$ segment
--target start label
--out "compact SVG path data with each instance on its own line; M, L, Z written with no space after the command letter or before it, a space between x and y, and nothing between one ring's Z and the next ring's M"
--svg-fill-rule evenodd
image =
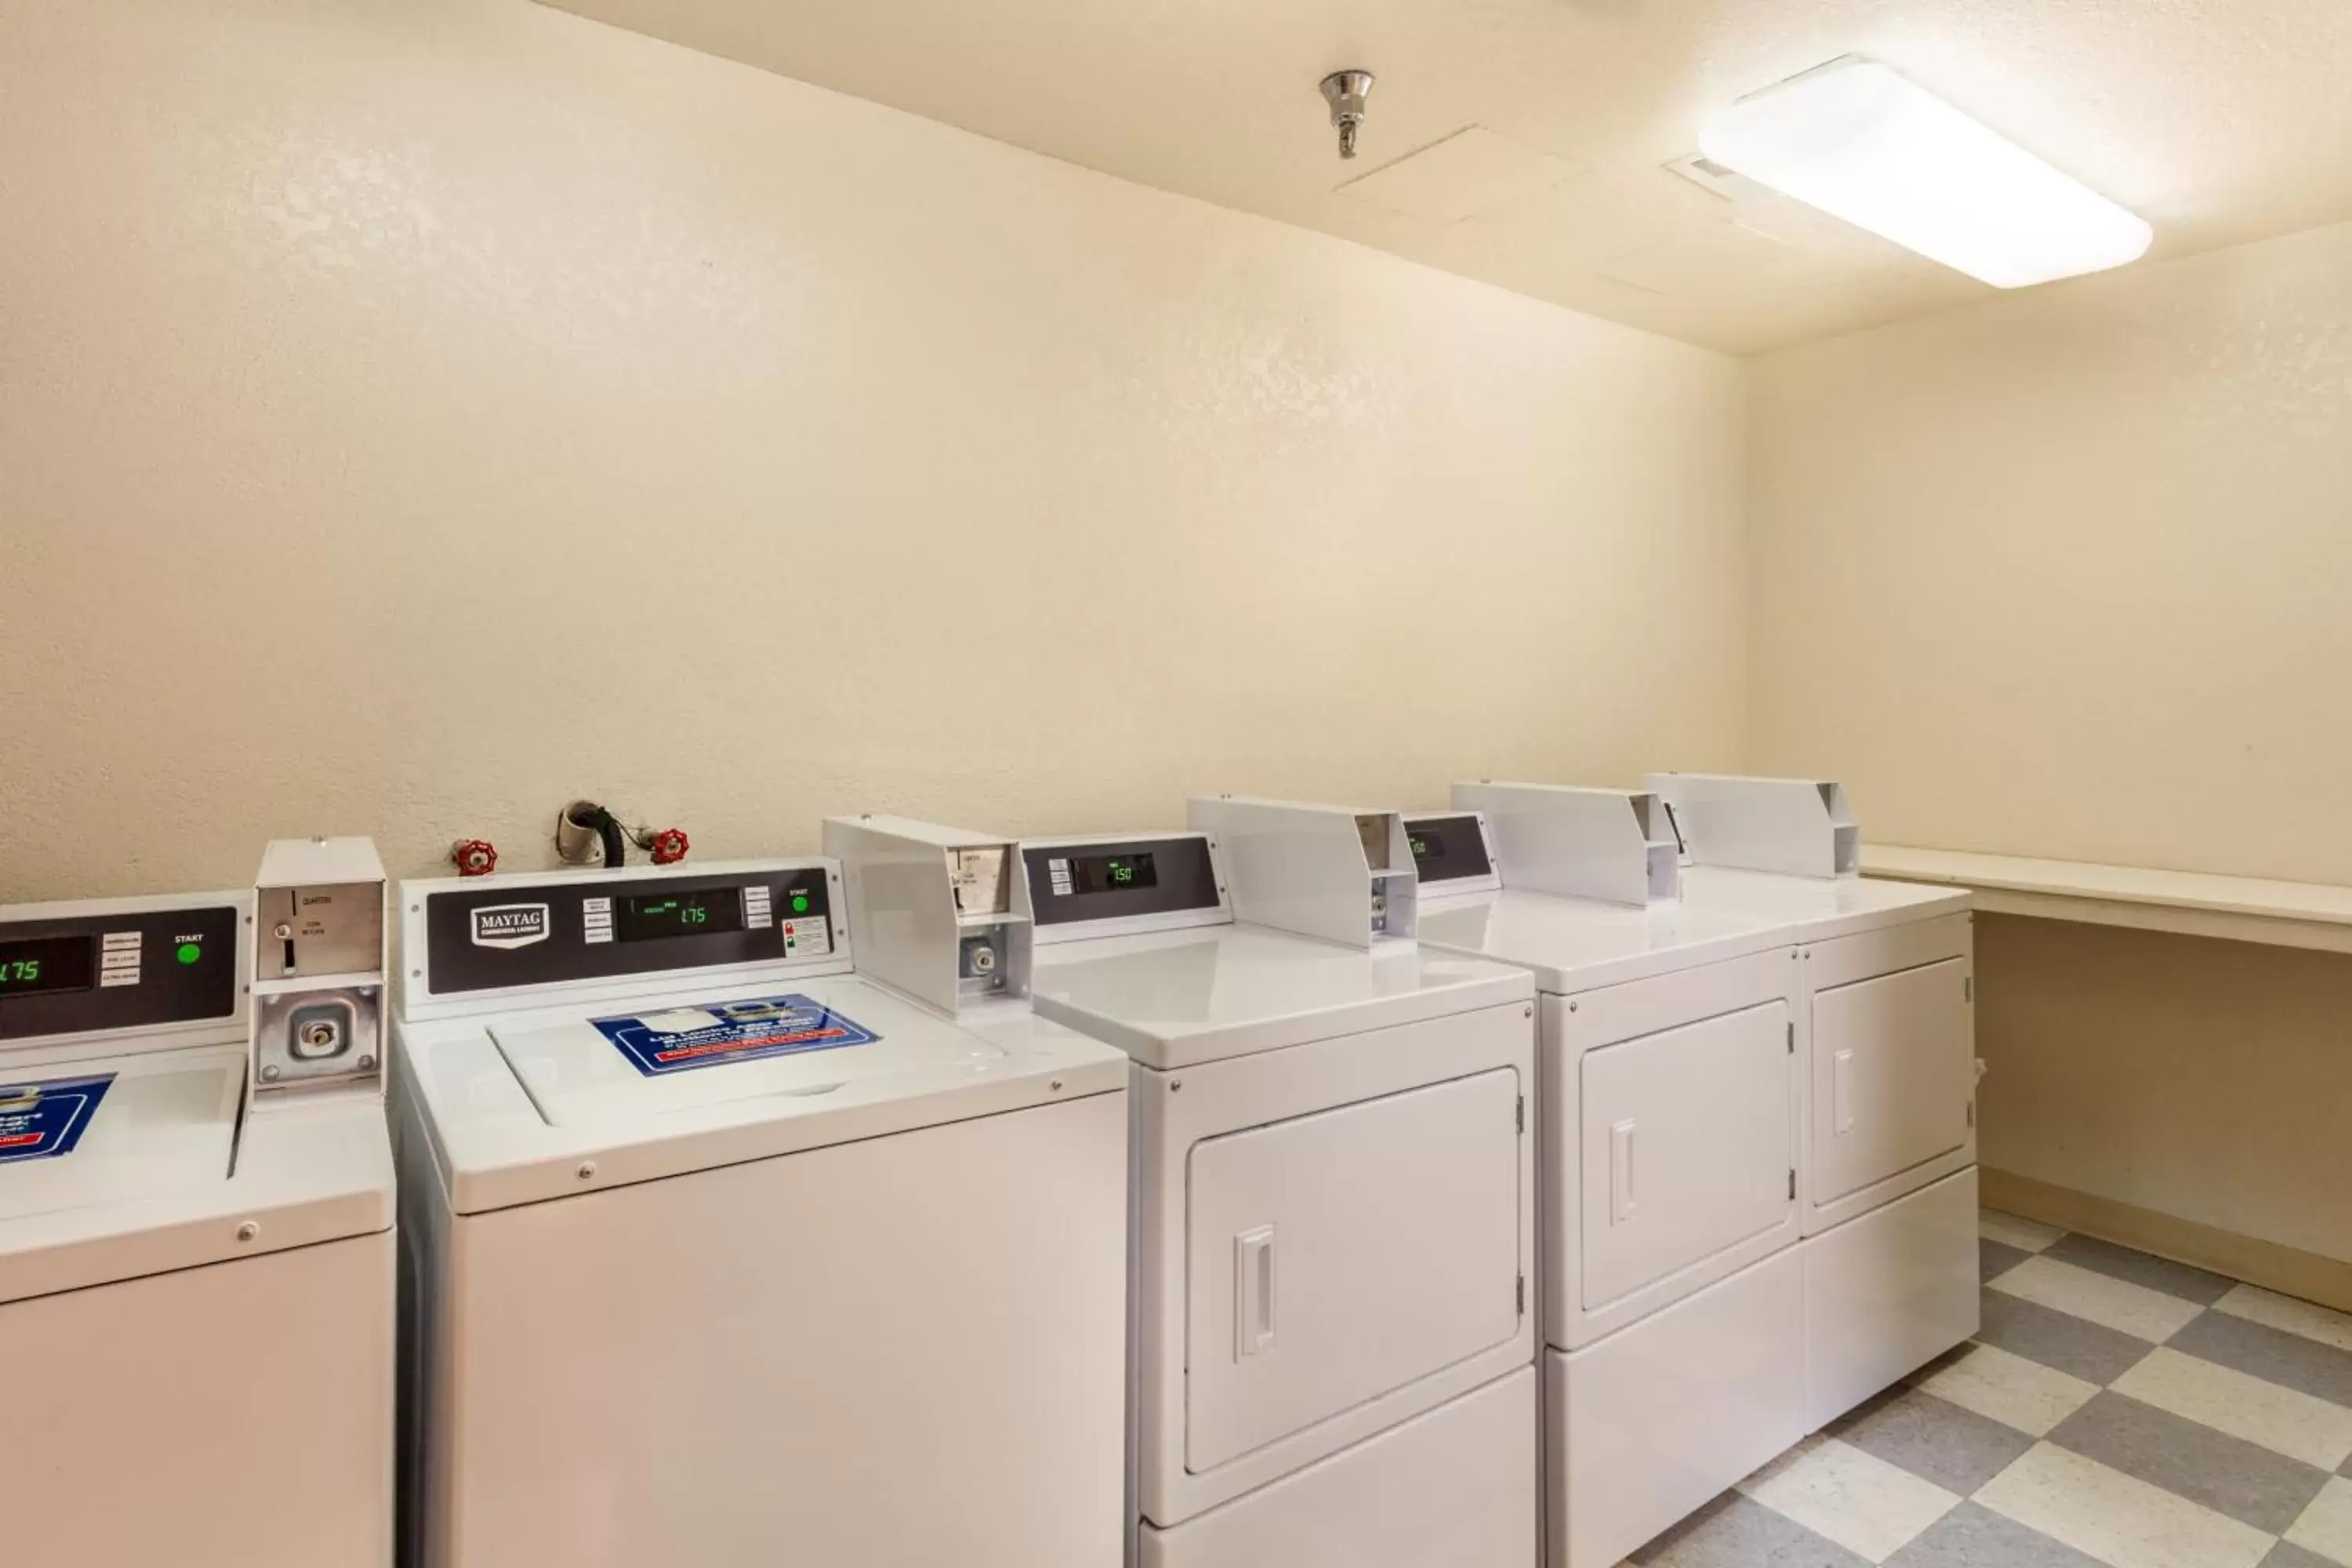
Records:
M113 1073L98 1076L0 1085L0 1163L62 1156L70 1152L90 1122L114 1078Z
M653 1014L592 1019L591 1023L644 1075L650 1077L758 1058L876 1043L878 1036L804 994L792 994L677 1008Z

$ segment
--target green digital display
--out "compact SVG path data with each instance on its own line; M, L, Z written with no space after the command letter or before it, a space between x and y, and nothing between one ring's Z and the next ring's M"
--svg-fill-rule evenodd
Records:
M1072 858L1070 862L1074 887L1079 892L1125 891L1158 886L1157 866L1152 852Z
M94 983L97 940L92 936L34 939L0 942L0 998L89 990Z

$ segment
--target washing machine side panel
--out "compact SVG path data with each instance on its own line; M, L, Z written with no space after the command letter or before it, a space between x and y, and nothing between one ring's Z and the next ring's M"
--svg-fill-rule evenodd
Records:
M461 1221L442 1382L453 1415L436 1426L453 1490L441 1568L508 1568L536 1562L593 1568L691 1563L698 1568L771 1568L780 1561L856 1563L861 1568L1113 1567L1121 1561L1128 1101L1122 1091L478 1215Z
M438 1435L446 1430L453 1412L446 1373L455 1347L446 1326L454 1275L459 1265L468 1220L453 1213L422 1104L407 1074L405 1053L396 1047L390 1064L389 1121L398 1177L399 1226L397 1468L398 1561L402 1568L436 1568L449 1558L447 1445Z
M12 1563L71 1564L84 1568L384 1568L392 1561L394 1236L385 1232L0 1306L0 1344L8 1347L8 1403L16 1416L0 1426L0 1470L11 1500L0 1556Z

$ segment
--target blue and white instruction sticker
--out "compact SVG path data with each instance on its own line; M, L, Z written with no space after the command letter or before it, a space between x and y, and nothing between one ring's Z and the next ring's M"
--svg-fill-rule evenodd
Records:
M646 1015L591 1019L591 1023L645 1076L661 1076L678 1071L751 1059L876 1043L880 1037L804 994L794 994L751 1000L686 1006Z
M0 1085L0 1163L62 1156L70 1152L90 1122L116 1075L97 1076Z

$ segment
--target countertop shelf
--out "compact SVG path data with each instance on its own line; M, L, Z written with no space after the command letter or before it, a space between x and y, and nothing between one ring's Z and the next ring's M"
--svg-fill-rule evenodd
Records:
M2142 929L2315 950L2352 952L2352 887L2316 884L1888 845L1864 845L1861 861L1865 875L1898 880L1965 886L1977 893L1977 907L1988 911Z

